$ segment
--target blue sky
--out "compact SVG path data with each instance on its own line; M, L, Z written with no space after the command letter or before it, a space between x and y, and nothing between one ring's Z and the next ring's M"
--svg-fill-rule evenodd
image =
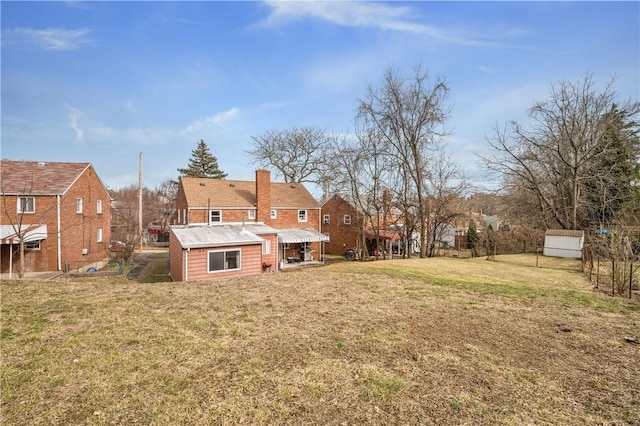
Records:
M204 2L1 2L1 108L1 157L16 160L91 162L107 186L117 188L138 183L138 154L143 153L144 184L150 187L177 176L177 168L185 167L198 141L203 138L230 179L254 179L254 167L245 151L251 148L251 136L270 130L307 126L319 127L333 133L350 133L358 99L364 97L367 85L379 85L385 68L392 66L407 77L418 63L432 75L445 77L450 87L448 148L454 160L478 186L484 181L474 154L485 150L485 138L495 126L513 118L526 122L526 111L533 101L547 98L551 83L580 80L590 72L601 85L614 78L620 101L640 99L640 2Z

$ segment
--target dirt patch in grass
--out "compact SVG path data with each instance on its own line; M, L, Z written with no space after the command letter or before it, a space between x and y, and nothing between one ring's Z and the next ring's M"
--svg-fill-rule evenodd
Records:
M2 424L407 424L640 424L640 347L624 338L639 335L640 313L637 305L596 293L569 262L548 268L534 268L525 257L499 257L499 261L444 259L420 259L368 262L343 262L295 272L207 282L147 284L115 279L2 282Z

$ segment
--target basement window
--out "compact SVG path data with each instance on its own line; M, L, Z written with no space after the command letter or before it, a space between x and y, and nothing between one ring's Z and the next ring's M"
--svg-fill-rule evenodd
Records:
M24 243L24 246L25 250L40 250L41 248L41 240L38 240L34 241L29 241Z

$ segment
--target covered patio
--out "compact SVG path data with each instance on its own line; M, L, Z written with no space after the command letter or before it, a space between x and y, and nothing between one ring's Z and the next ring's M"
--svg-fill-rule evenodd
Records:
M325 243L329 241L328 236L312 229L289 229L278 231L278 237L279 257L281 268L294 267L303 265L324 263L324 257Z

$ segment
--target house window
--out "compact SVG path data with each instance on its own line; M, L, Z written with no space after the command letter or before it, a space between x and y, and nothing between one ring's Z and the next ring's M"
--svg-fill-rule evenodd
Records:
M232 270L240 270L240 250L230 250L228 251L210 251L208 258L208 270L211 274L211 272L216 272Z
M103 241L103 233L101 228L98 228L97 231L97 242L99 243Z
M41 248L41 240L38 240L34 241L29 241L24 243L24 249L27 250L40 250Z
M299 210L298 213L298 221L301 222L307 222L307 210Z
M273 219L277 219L277 210L273 209L271 209L270 212L270 218Z
M211 210L210 213L210 223L221 223L222 221L222 214L221 210Z
M271 241L267 240L264 240L262 246L262 254L271 254Z
M35 211L35 198L33 197L18 197L17 210L18 213L34 213Z
M97 214L102 214L102 200L97 200L96 208Z
M344 215L344 216L343 220L344 224L349 225L351 224L351 216L349 215Z
M251 219L256 219L256 210L250 209L252 210L248 210L248 218Z
M330 222L330 216L329 214L325 214L324 216L323 214L323 223L325 224L329 224Z
M82 213L83 207L83 202L82 198L76 198L76 213Z

